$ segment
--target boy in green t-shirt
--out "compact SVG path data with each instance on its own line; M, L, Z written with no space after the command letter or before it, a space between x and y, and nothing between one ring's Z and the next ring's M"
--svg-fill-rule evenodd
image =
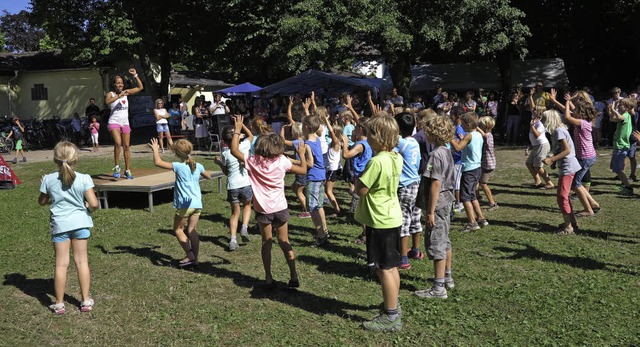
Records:
M400 235L400 227L402 223L402 214L397 195L399 180L403 164L402 156L392 150L398 145L399 133L398 125L392 117L386 116L378 116L371 119L368 123L369 134L368 141L373 151L378 152L367 164L355 186L355 192L360 198L355 213L355 219L365 226L367 245L368 259L374 263L382 288L384 304L383 312L371 320L361 324L364 329L376 331L398 331L402 330L401 313L398 299L400 284L398 268L401 264Z
M630 149L630 138L632 131L632 121L629 112L635 108L636 104L636 100L630 98L626 98L619 101L618 110L613 107L613 104L609 104L609 110L610 120L617 123L616 129L614 135L613 143L614 147L610 164L610 169L617 174L623 185L620 192L625 195L633 195L633 189L624 171L625 160Z

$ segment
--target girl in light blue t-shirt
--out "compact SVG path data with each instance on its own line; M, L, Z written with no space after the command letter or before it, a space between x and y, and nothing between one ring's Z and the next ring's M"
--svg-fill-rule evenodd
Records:
M174 199L173 206L176 210L173 227L175 235L187 256L178 262L179 267L198 266L199 242L199 238L196 229L202 209L202 197L199 182L201 177L211 179L210 173L205 170L203 166L195 161L191 156L193 145L188 140L182 139L175 142L172 148L174 152L181 162L175 162L171 163L163 161L160 156L159 149L159 144L157 138L152 138L150 145L153 150L153 154L154 164L161 168L173 170L175 174ZM187 233L184 232L185 225L187 225Z
M55 255L55 264L54 281L55 303L48 307L56 314L62 314L66 313L64 298L69 257L69 249L73 248L74 261L78 276L82 299L80 306L81 312L87 312L92 310L95 301L89 297L90 277L90 270L88 264L87 246L90 235L89 228L94 226L89 212L98 208L98 201L93 188L93 181L89 175L78 173L73 170L73 165L78 161L78 149L73 143L65 141L57 144L54 149L54 161L58 166L58 171L44 176L42 178L38 202L42 206L49 204L51 213L50 223Z

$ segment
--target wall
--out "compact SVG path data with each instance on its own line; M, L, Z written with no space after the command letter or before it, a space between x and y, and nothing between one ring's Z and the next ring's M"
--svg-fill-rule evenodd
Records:
M47 119L55 115L61 118L71 118L75 112L83 116L90 97L95 98L98 106L102 107L104 96L103 81L98 69L74 69L70 70L21 71L16 79L12 81L12 88L15 94L12 95L13 113L24 119L38 118ZM34 84L44 84L48 94L48 100L32 100L31 93ZM6 89L6 82L4 82L4 91L0 86L0 116L8 109Z

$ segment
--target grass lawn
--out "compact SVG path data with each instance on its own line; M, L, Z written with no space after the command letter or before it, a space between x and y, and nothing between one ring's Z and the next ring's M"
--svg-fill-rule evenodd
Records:
M522 150L497 149L498 168L490 184L501 208L486 215L491 225L478 232L463 235L464 215L459 213L451 229L456 287L449 292L449 300L422 300L412 293L427 286L426 278L433 275L431 261L413 261L411 270L401 272L401 298L404 328L401 333L381 334L360 330L359 323L374 317L382 301L379 283L364 270L363 246L352 242L361 230L350 215L327 221L334 237L325 249L312 248L312 220L292 217L289 229L302 285L296 292L281 288L269 292L262 287L263 271L260 255L260 239L257 228L251 227L252 241L229 253L226 223L230 212L225 193L218 194L213 182L203 183L205 208L198 228L202 242L199 271L178 270L177 263L184 255L171 230L173 215L170 192L155 194L156 208L153 215L144 209L148 203L145 194L110 194L110 209L95 211L89 254L92 281L91 292L96 304L93 313L79 313L79 289L74 267L70 265L66 301L68 314L56 317L47 308L53 298L53 257L48 224L48 209L37 204L40 175L56 170L54 162L17 164L16 171L24 183L14 190L0 191L2 236L0 247L1 298L0 346L96 345L115 346L347 345L351 346L376 345L518 345L640 345L640 236L637 198L617 195L619 181L610 180L609 155L601 156L595 166L592 193L604 209L595 217L579 220L581 229L576 236L558 236L553 232L562 219L556 204L555 191L541 191L528 187L532 181L525 168ZM92 174L109 172L110 158L81 159L77 171ZM274 277L283 284L288 280L288 270L278 246L273 248ZM345 185L340 183L337 194L346 209L349 202ZM144 159L134 159L135 167L152 167L151 155ZM293 216L300 209L294 195L287 192ZM209 157L198 158L210 171L217 168Z

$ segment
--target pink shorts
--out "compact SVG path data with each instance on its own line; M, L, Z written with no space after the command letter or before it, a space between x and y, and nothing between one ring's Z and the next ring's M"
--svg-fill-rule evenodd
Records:
M114 130L120 130L120 132L124 134L128 134L131 133L131 129L129 125L112 124L108 124L107 128L109 131L110 132Z

